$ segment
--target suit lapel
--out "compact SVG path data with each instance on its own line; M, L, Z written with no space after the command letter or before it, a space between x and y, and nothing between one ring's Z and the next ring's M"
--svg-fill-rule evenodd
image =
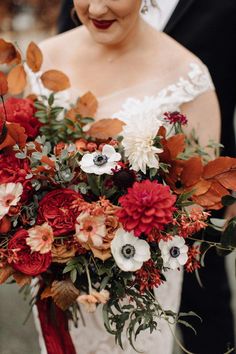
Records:
M187 12L190 7L194 2L196 0L179 0L179 2L176 7L173 13L165 27L164 30L167 34L171 32L181 19L183 15Z

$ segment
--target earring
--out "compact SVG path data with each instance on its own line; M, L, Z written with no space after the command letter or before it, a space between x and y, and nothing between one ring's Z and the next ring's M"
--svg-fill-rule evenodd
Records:
M145 15L145 13L146 15L149 9L147 4L147 0L144 0L144 4L141 10L141 13Z

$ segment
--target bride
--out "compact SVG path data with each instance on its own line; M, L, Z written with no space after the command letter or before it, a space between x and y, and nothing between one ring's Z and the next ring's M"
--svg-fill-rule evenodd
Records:
M152 11L151 4L137 0L74 0L75 11L84 25L80 27L45 41L41 45L45 61L45 69L57 69L63 71L69 76L72 87L69 92L71 101L89 90L95 94L99 102L99 108L96 119L116 117L126 121L132 119L143 113L144 118L154 114L158 117L164 112L178 110L187 115L190 129L195 128L200 139L201 145L206 145L209 139L219 140L219 109L213 85L207 69L201 61L190 52L166 35L157 31L141 18L140 12ZM71 335L77 352L83 354L130 354L135 352L126 341L124 352L114 342L114 338L104 330L99 311L95 314L83 313L86 324L85 328L81 322L77 330L71 323ZM173 335L165 322L159 324L159 330L152 334L147 332L138 339L136 347L146 354L171 354L173 347ZM173 271L169 270L166 275L168 281L154 292L163 308L178 311L181 293L182 274L181 270ZM42 353L46 353L43 348L42 337Z

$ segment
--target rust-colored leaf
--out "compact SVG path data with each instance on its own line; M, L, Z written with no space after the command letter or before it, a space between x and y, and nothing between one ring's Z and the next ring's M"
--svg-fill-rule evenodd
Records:
M41 75L41 79L43 83L44 86L48 89L54 92L56 92L64 90L69 88L70 86L70 81L67 75L60 71L56 70L49 70L47 71Z
M7 43L4 39L0 39L0 64L10 64L11 62L17 58L17 51L15 47L12 43L8 42Z
M181 176L181 182L187 187L191 186L195 184L199 181L203 171L203 167L202 162L200 157L192 157L184 163L184 167Z
M17 65L21 63L22 61L21 53L16 49L16 55L14 59L7 64L9 65Z
M42 156L41 161L42 163L46 164L52 168L56 167L55 166L55 162L47 156Z
M59 244L57 244L53 243L51 253L52 251L52 261L58 263L67 263L71 258L75 256L76 252L76 246L74 245L66 245L65 243Z
M207 192L205 194L197 196L194 196L193 199L195 202L203 207L216 210L222 208L221 199L224 195L228 195L229 194L228 190L221 185L218 181L212 181L211 186Z
M7 133L6 137L2 143L0 145L0 150L4 149L4 148L13 146L16 144L23 148L25 145L27 138L26 134L25 133L25 129L22 127L17 123L8 123L7 126Z
M0 284L6 283L4 282L16 271L9 265L5 266L4 268L0 268Z
M68 280L58 281L54 281L52 284L51 291L52 297L57 306L63 310L64 311L69 308L70 305L72 305L80 293L79 291L74 285L70 279L66 279Z
M236 191L236 170L231 170L227 172L221 174L214 178L218 181L219 182L220 182L222 186L228 189Z
M21 287L23 286L31 283L32 277L26 275L19 272L15 272L13 275L13 277L18 285Z
M7 78L4 73L0 71L0 95L2 96L7 94L8 90L8 85Z
M194 194L194 196L197 196L205 194L209 189L211 186L211 182L207 180L204 180L202 179L193 186Z
M87 93L80 97L77 103L76 108L77 113L81 115L83 117L94 117L94 116L96 113L98 106L98 102L96 98L91 92L87 92Z
M235 165L236 159L228 157L221 157L209 162L204 168L203 177L206 179L212 178L220 174L228 171Z
M52 296L51 287L46 287L48 288L45 288L43 292L42 292L40 297L41 299L42 300Z
M28 46L26 53L26 60L27 64L33 72L38 72L40 69L42 65L43 60L43 56L41 51L39 47L32 41Z
M8 83L8 92L13 95L17 95L23 92L26 86L27 81L26 80L26 74L24 68L22 64L21 64L14 67L12 68L7 77Z
M114 118L115 119L102 119L94 123L90 128L87 133L92 137L97 139L106 140L114 137L121 133L124 123L118 119Z
M171 137L167 140L167 147L170 152L170 155L172 160L176 159L178 155L184 151L185 147L185 138L184 134L178 134Z
M30 94L26 96L26 99L29 99L33 101L33 102L37 100L38 98L39 97L35 94Z

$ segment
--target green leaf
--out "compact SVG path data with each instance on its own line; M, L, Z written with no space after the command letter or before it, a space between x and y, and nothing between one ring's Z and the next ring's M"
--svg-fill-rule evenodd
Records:
M71 269L70 276L71 280L74 284L77 278L77 271L75 267L72 271Z
M100 191L97 183L97 179L95 175L91 174L87 174L88 183L93 193L97 196L101 195L100 194Z
M48 103L51 107L53 105L54 101L54 93L51 93L48 99Z

